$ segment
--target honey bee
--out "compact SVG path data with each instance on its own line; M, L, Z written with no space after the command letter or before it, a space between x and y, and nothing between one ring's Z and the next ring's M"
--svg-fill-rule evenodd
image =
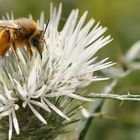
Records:
M31 46L32 47L36 48L39 53L42 59L42 53L44 46L45 41L44 39L44 35L46 31L47 27L48 24L47 23L44 31L40 30L36 22L33 20L25 18L18 18L20 19L12 20L0 20L0 56L4 56L11 47L12 50L15 54L17 56L16 48L19 47L26 47L28 54L29 52L29 54L31 58L33 54L32 50Z

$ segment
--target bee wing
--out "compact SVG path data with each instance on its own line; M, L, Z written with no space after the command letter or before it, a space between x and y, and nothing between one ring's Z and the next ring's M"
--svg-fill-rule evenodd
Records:
M21 28L12 20L0 20L0 28L6 28L17 29Z

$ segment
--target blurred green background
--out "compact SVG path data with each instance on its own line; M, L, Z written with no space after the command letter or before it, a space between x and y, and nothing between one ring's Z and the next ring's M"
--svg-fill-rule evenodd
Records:
M140 39L140 0L63 0L63 11L62 22L64 22L72 9L76 8L80 9L80 14L82 14L85 10L89 10L88 19L92 17L101 22L101 25L108 27L108 30L106 34L111 34L113 41L99 53L100 57L108 56L112 60L117 62L120 67L121 65L121 58L126 52L134 43ZM124 102L120 106L120 102L110 100L106 100L102 111L107 113L106 114L110 116L115 117L115 119L99 118L95 118L88 134L86 138L88 140L140 140L140 103ZM57 6L60 1L58 0L54 1L46 0L39 0L41 1L33 0L0 0L0 16L5 15L6 12L10 13L12 11L16 18L21 17L27 17L31 13L36 20L39 16L41 11L44 11L47 19L49 15L49 6L51 1ZM114 90L114 93L120 94L124 94L128 91L134 94L140 94L140 71L136 70L131 73L127 76L120 80ZM99 82L94 84L90 88L94 91L99 91L100 87L103 83Z

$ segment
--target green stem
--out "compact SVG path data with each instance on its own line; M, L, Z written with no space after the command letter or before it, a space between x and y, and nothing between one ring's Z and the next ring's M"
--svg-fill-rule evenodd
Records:
M79 135L79 136L78 140L84 140L89 129L92 123L92 120L96 117L91 116L93 117L89 117L86 121L83 128L82 129ZM103 100L100 100L100 103L96 106L92 112L93 113L95 113L100 112L104 102Z
M95 93L91 93L89 96L92 98L108 99L114 99L120 101L140 101L140 95L136 95L128 94L124 95L112 94L105 94L103 93L99 94Z

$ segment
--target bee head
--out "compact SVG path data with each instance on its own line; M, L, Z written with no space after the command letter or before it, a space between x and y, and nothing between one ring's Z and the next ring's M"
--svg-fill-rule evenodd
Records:
M43 31L38 31L40 32L32 36L31 41L31 45L36 48L39 53L41 57L42 60L42 54L44 46L44 36Z
M42 59L42 53L44 46L44 45L46 42L44 38L44 35L47 29L49 21L47 21L44 31L40 31L32 36L31 40L31 44L37 49Z

